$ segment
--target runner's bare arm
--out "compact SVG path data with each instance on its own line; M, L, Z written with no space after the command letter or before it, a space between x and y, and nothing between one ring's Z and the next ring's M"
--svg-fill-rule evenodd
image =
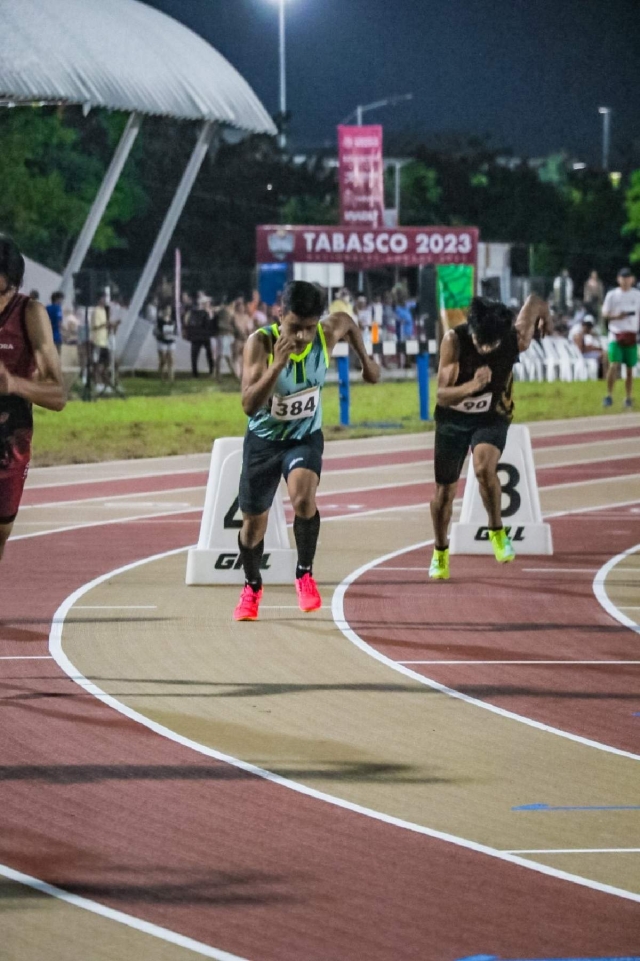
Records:
M329 352L331 352L338 341L343 340L347 341L354 350L361 363L363 378L367 383L377 383L380 377L380 366L368 356L358 324L346 313L340 311L330 315L323 324Z
M26 308L26 320L27 334L33 348L37 367L34 380L12 376L0 362L0 394L12 394L17 395L36 405L55 411L61 411L66 403L66 393L64 387L59 357L53 341L51 326L48 316L43 306L35 301L30 301Z
M259 332L254 332L248 339L245 345L243 355L243 369L241 389L242 407L247 416L252 416L264 405L273 392L277 378L288 362L290 354L296 349L296 343L294 339L285 335L280 336L276 342L273 363L269 365L269 352L267 338Z
M541 321L547 322L549 315L549 308L547 302L535 294L531 294L527 299L520 311L515 323L515 327L518 338L518 349L522 352L526 351L530 346L537 324Z
M450 329L442 339L437 383L437 402L439 406L444 407L455 405L488 384L491 379L491 370L487 367L482 367L477 370L472 380L454 387L459 373L459 349L457 335Z

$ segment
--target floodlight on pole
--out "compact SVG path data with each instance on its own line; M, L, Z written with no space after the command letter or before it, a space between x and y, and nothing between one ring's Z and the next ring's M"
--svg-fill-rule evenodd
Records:
M603 116L603 131L602 154L602 165L604 170L608 172L609 166L610 138L611 122L611 113L612 111L610 107L599 107L598 112Z
M286 146L286 133L284 128L286 113L286 44L285 19L285 8L286 0L276 0L279 7L279 109L281 120L281 128L278 138L278 144L283 150Z

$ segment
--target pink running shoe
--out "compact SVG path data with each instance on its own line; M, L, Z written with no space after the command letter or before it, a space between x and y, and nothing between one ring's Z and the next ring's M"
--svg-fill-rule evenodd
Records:
M259 609L259 605L263 595L263 589L262 587L256 592L248 583L243 589L239 602L234 611L233 616L234 620L239 621L254 621L258 619Z
M299 608L303 612L310 612L321 608L322 604L322 600L315 581L311 574L307 573L301 578L296 579L296 589L298 597Z

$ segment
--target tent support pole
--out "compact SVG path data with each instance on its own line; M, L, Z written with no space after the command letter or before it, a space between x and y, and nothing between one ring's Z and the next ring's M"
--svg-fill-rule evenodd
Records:
M134 112L130 115L110 164L82 229L77 239L68 263L64 271L61 286L66 300L73 301L73 274L80 270L94 237L140 129L142 118L139 113Z
M216 121L205 121L202 126L191 156L139 280L123 322L120 337L119 350L121 354L125 351L127 342L133 330L134 325L146 298L197 176L211 144L216 127Z

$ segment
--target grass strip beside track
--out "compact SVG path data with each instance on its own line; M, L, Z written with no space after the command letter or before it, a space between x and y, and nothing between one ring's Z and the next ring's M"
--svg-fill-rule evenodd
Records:
M215 437L242 435L247 425L237 391L191 380L178 381L169 395L167 386L149 378L132 378L125 382L127 400L111 399L88 403L72 400L61 414L35 408L34 466L174 455L209 451ZM414 382L383 383L374 388L367 385L351 385L351 416L353 427L345 429L339 427L338 387L329 385L323 393L325 434L328 439L370 436L382 433L414 432L433 429L433 422L419 421L417 387ZM515 386L517 422L601 415L604 386L599 382L558 383L520 383ZM619 402L606 412L620 413L623 397L619 394ZM387 429L371 425L392 424Z

